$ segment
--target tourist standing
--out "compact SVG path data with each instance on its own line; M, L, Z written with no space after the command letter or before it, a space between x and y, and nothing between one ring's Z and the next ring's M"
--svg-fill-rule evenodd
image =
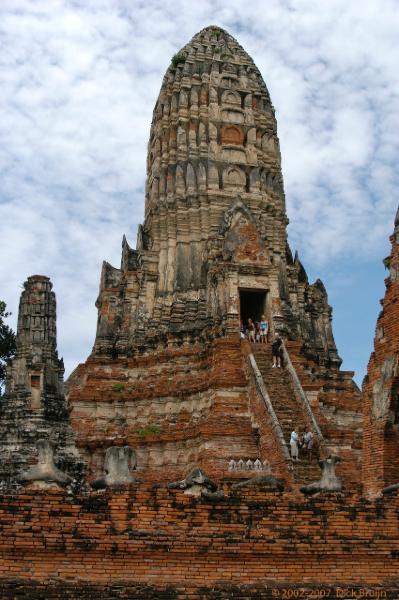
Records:
M304 443L304 447L307 453L308 460L310 461L312 457L313 443L313 434L309 427L309 430L304 434L303 439Z
M299 437L296 431L296 429L294 429L291 434L290 441L290 445L291 457L293 461L297 461L299 460L298 456L299 446Z
M275 337L273 342L272 345L272 354L273 362L272 366L273 368L277 367L280 368L281 366L281 362L282 346L283 342L281 337L280 337L278 333L275 333Z
M268 329L268 322L266 319L265 315L262 315L260 323L260 342L263 343L267 343Z
M255 325L251 318L248 318L247 324L248 336L249 341L255 342Z

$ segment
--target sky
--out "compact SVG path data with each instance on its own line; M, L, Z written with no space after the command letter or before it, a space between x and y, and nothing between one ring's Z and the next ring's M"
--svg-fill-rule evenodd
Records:
M102 260L119 267L123 233L134 247L137 227L143 220L146 150L153 108L170 58L200 30L210 24L221 26L234 36L254 60L264 78L276 110L292 250L297 250L311 280L323 279L333 311L335 337L344 368L356 371L356 381L361 384L372 348L375 325L385 287L382 260L390 251L389 240L398 203L399 175L399 4L397 0L252 0L202 0L198 3L125 0L0 0L0 296L13 313L9 323L15 326L21 284L31 273L50 275L57 297L59 354L64 357L67 374L89 355L94 341L97 313L95 306Z

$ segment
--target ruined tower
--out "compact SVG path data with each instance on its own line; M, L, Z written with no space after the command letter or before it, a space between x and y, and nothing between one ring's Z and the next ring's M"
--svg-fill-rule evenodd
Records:
M107 444L128 445L137 449L137 467L142 478L157 479L161 473L175 479L198 465L217 476L227 476L229 460L269 462L275 473L286 474L290 468L288 441L292 426L314 427L325 450L341 451L352 460L350 477L355 477L360 458L359 429L359 393L349 373L342 372L331 328L331 309L321 280L311 285L297 255L293 257L287 241L287 220L275 113L265 83L251 58L226 31L210 26L196 35L173 59L164 77L153 115L148 152L144 225L139 227L136 249L130 248L124 237L120 270L103 263L98 304L98 327L93 351L87 362L76 369L67 385L72 420L79 447L94 474L103 465ZM272 331L284 335L292 369L278 379L268 373L271 360L266 351L251 359L239 337L240 320L259 320L264 313ZM268 380L259 391L261 377ZM329 440L323 438L323 426ZM272 398L268 405L265 394Z
M124 237L120 270L104 262L98 304L100 317L93 354L128 356L138 347L183 340L210 339L239 330L239 317L259 319L264 312L275 328L290 339L302 339L310 355L329 364L339 364L331 327L331 312L323 284L319 280L311 286L297 256L293 257L287 242L287 222L279 144L275 114L265 83L253 61L232 36L218 27L208 27L196 35L174 58L165 75L155 107L148 146L145 221L139 228L136 250L131 249Z
M363 443L363 483L365 491L371 496L377 495L385 487L399 482L399 340L398 332L399 316L399 209L396 215L393 233L390 238L391 252L384 262L388 272L385 297L381 302L382 309L377 321L374 344L374 350L370 358L367 374L363 383L364 438Z
M34 274L25 282L20 301L16 342L16 354L7 370L7 377L5 395L1 398L0 417L0 477L6 480L17 477L25 467L35 462L37 452L36 445L40 439L51 443L57 451L58 463L73 476L79 477L83 469L83 464L76 450L63 388L64 365L62 359L58 358L56 339L56 300L49 277Z

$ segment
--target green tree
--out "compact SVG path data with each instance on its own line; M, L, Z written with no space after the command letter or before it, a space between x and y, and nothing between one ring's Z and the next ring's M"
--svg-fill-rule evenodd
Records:
M6 312L6 303L0 300L0 397L4 385L6 364L8 359L12 357L15 353L16 347L16 339L15 334L11 328L5 323L5 319L12 313Z

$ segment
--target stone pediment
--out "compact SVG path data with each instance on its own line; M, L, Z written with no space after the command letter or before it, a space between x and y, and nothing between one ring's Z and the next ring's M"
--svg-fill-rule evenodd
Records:
M224 236L224 257L235 262L266 262L262 240L254 218L250 210L244 203L238 194L229 209L225 212L220 229L220 233Z

